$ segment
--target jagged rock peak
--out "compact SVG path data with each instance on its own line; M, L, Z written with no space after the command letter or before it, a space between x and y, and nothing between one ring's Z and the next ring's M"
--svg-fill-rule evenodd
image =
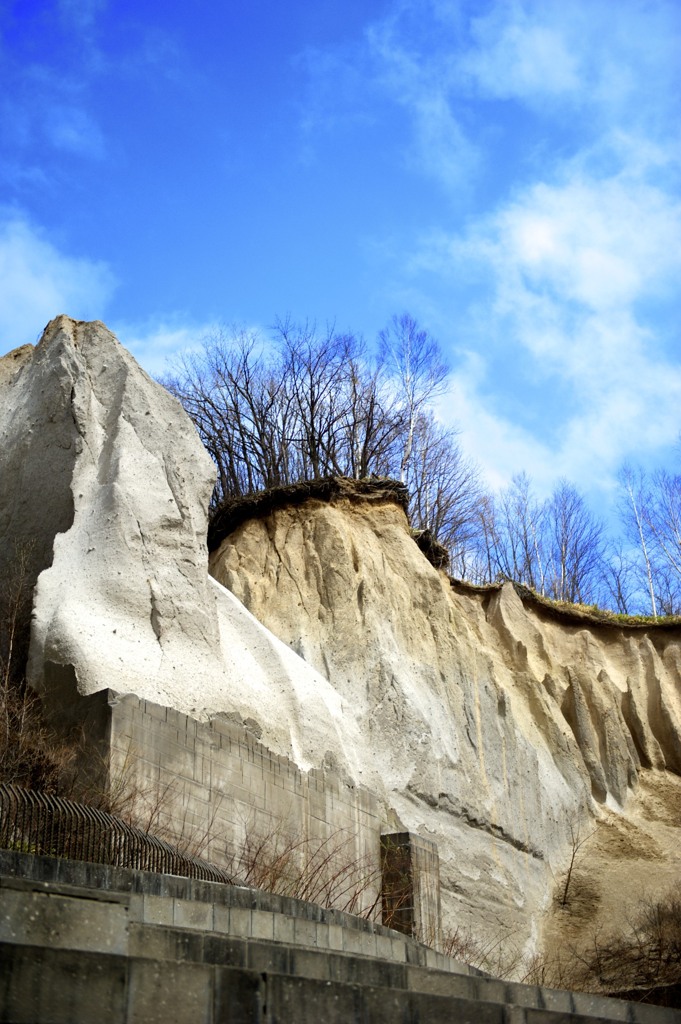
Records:
M34 587L28 677L54 711L83 695L109 688L130 693L202 718L225 710L257 718L268 746L306 766L321 763L328 750L347 767L353 762L356 743L342 723L342 703L330 685L256 621L235 598L208 576L206 539L208 507L216 470L180 403L146 374L102 322L82 323L61 315L49 323L38 346L17 350L0 361L0 580L9 576L17 550L28 554L28 585Z

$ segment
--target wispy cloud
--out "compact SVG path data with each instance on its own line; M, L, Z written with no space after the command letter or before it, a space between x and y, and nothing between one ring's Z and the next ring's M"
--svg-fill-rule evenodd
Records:
M157 317L150 317L144 323L114 322L109 325L121 342L134 356L147 373L155 377L159 377L172 371L172 362L182 355L200 350L202 340L216 329L216 325L211 323L192 323L185 317L180 314L172 315L167 314Z
M531 468L534 481L539 491L548 494L556 476L555 458L547 441L501 413L496 406L489 380L489 365L476 351L461 352L456 371L452 374L449 392L439 401L439 417L446 423L453 423L459 429L463 450L481 466L489 486L495 489L506 486L514 473Z
M107 0L57 0L57 9L61 18L68 28L84 34L88 32L94 27L99 16L107 6Z
M541 24L529 17L518 3L504 7L495 6L489 15L472 20L472 33L476 43L462 59L460 68L474 80L481 90L492 96L504 98L516 97L534 102L540 97L572 96L581 90L580 69L576 55L564 33L550 22Z
M592 117L597 111L610 122L622 118L629 124L652 115L659 128L666 119L676 117L671 85L678 77L678 56L681 37L681 14L676 0L625 0L614 7L611 0L565 3L558 0L512 0L493 3L485 14L471 19L471 43L462 59L462 67L482 93L498 98L517 99L555 117L556 105L589 108Z
M401 282L414 295L421 281L424 309L432 306L431 285L436 278L451 290L438 319L461 363L453 379L453 407L468 449L480 458L492 482L501 482L524 467L545 483L562 474L590 487L605 483L625 454L646 457L675 440L681 425L681 363L679 359L677 282L681 268L681 204L678 198L678 137L673 84L679 82L680 8L666 0L626 0L616 8L604 0L566 4L551 0L505 0L488 4L485 11L440 0L404 0L367 35L384 84L413 117L413 151L446 186L457 186L437 146L469 155L467 166L496 171L496 197L491 210L480 202L471 206L466 226L429 225L402 264ZM418 14L418 33L405 31Z
M160 82L165 88L169 80L185 82L189 74L179 41L158 22L150 24L141 16L118 14L114 40L107 37L113 13L107 0L49 0L43 5L9 4L7 11L0 10L0 154L0 179L21 200L62 173L73 176L72 163L60 164L74 156L80 159L99 160L111 155L109 131L117 132L118 147L124 135L117 126L106 123L113 104L100 102L103 92L117 89L121 80L140 80L140 89L155 89ZM17 45L11 45L9 33L13 22L23 22ZM52 175L40 174L48 159L53 161Z
M388 95L408 113L413 125L415 143L410 162L449 189L459 189L469 181L477 169L480 155L479 145L462 123L460 106L457 96L460 72L455 46L460 33L459 16L450 17L450 12L436 24L430 22L432 31L424 33L424 24L421 19L423 7L430 8L431 19L437 12L431 4L397 4L392 15L368 27L364 44L374 78L374 86ZM436 34L439 26L442 34Z
M106 139L96 115L91 108L88 85L85 78L80 80L46 65L21 66L21 62L7 63L0 73L0 83L5 97L0 102L0 143L7 154L13 154L13 159L2 161L1 167L7 172L14 169L9 181L16 186L30 178L34 183L38 170L44 167L48 153L55 159L58 155L75 155L80 158L99 159L106 155Z
M77 107L52 104L44 110L43 124L45 137L54 148L90 158L102 158L105 154L105 141L102 131L92 117L84 110Z
M28 219L18 212L0 208L0 351L5 352L22 344L35 342L46 323L60 313L66 313L76 319L101 319L115 286L113 275L105 264L69 255L50 242Z
M103 319L149 374L159 376L169 371L171 359L183 352L190 352L200 347L201 340L215 328L215 324L191 322L189 318L180 314L166 314L148 318L143 322L107 321L107 310L116 287L114 275L106 264L68 254L48 239L44 233L21 212L0 207L0 355L25 343L36 343L46 323L62 312L78 320Z
M425 256L430 267L453 280L476 265L486 285L485 315L477 316L477 347L490 355L476 377L465 380L472 394L484 394L487 420L504 387L499 371L519 390L529 389L527 366L547 393L541 407L556 436L549 447L526 444L526 453L552 465L554 473L574 476L594 486L629 451L644 456L658 447L672 444L678 434L681 403L681 367L678 356L676 283L681 272L681 203L665 191L624 172L609 179L587 179L578 171L555 184L532 185L463 234L440 240L437 252L428 245ZM493 476L505 464L508 473L524 468L508 458L508 447L502 443L483 456ZM501 413L495 434L513 432Z

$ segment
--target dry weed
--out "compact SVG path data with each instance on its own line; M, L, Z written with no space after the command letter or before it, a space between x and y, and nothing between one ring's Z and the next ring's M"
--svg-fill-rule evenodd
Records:
M511 939L509 930L500 930L493 938L481 939L473 935L471 930L458 927L445 933L443 938L442 951L448 956L464 962L498 978L511 978L516 976L523 960L522 953Z
M29 644L32 591L29 572L30 547L17 548L11 567L0 582L0 781L69 796L73 782L73 768L77 752L73 745L62 740L46 721L39 696L28 686L25 675Z
M373 919L380 904L380 870L366 859L355 855L355 835L345 830L338 830L325 837L302 836L286 823L272 823L269 827L257 828L250 822L246 825L243 842L230 859L227 869L247 885L281 895L305 900L327 908L333 908Z

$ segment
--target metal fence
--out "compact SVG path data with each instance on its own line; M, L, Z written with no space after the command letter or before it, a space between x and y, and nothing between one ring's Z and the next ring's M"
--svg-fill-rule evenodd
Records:
M198 858L184 855L168 843L141 830L102 810L58 797L0 782L0 848L47 856L59 857L232 884L233 880L225 871Z

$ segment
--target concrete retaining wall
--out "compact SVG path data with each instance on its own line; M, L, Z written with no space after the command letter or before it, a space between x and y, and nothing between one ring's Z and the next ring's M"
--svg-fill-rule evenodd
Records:
M294 763L269 751L246 726L221 716L202 723L178 712L129 695L121 696L110 690L86 698L72 711L72 722L77 715L92 747L96 747L108 771L109 790L134 794L141 826L164 834L191 853L199 855L238 876L248 878L253 861L290 857L292 874L307 874L310 884L307 898L320 900L323 893L336 905L362 915L373 909L373 915L380 919L380 819L376 799L370 791L347 783L331 770L300 771Z
M331 953L353 954L477 976L482 972L443 955L411 938L368 919L301 900L244 887L85 862L0 850L0 941L51 945L106 952L127 952L130 923L221 933L243 939L281 942ZM65 915L70 915L68 928L64 926Z
M379 925L335 911L235 886L0 851L0 1023L7 1024L272 1024L453 1024L615 1024L680 1024L681 1012L662 1008L499 981L447 958Z

